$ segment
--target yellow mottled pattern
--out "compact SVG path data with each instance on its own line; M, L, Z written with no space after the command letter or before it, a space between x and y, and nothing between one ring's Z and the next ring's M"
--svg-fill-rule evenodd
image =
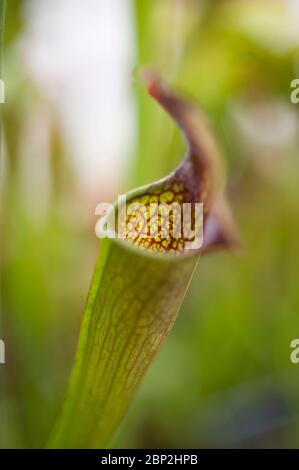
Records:
M117 229L119 236L141 248L157 253L167 252L173 254L177 254L184 251L186 242L191 242L194 238L193 230L194 220L194 215L191 206L190 211L190 220L188 224L183 217L183 205L186 200L186 190L182 183L173 183L167 182L149 189L147 194L134 197L127 202L125 220L121 221Z

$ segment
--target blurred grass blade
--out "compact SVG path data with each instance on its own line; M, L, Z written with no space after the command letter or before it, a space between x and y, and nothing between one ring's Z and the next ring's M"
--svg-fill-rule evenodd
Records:
M103 239L99 260L92 282L83 320L75 364L67 396L62 413L50 441L50 447L101 447L107 445L124 414L143 376L173 325L199 258L200 252L217 244L228 244L232 239L227 223L223 224L212 208L221 197L217 148L206 120L195 106L172 92L153 74L147 71L142 74L150 93L175 120L182 130L188 145L188 151L182 164L166 178L136 190L126 196L130 204L140 200L148 207L154 201L200 202L204 202L204 246L200 249L186 251L187 238L175 239L170 235L164 244L158 236L149 243L133 235L129 228L127 239ZM128 212L126 222L129 227Z

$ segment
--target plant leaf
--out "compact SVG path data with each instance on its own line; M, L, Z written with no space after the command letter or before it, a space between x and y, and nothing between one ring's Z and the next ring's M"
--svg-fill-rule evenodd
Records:
M184 134L188 145L188 150L182 164L167 177L127 194L128 207L137 201L145 204L146 210L150 212L150 203L175 200L178 204L204 202L204 242L202 248L186 251L186 242L190 240L185 234L178 240L172 235L176 219L171 219L171 229L164 245L158 235L148 243L133 230L131 218L126 211L125 225L127 230L125 239L115 238L102 240L101 252L92 282L83 319L76 359L67 396L62 413L50 441L50 447L101 447L107 445L118 426L142 378L172 327L198 261L200 253L220 244L227 245L233 241L232 231L229 224L221 219L213 209L223 200L217 146L206 119L193 103L188 102L171 91L152 72L142 71L142 77L147 84L149 92L176 121ZM117 226L116 231L121 234L124 226ZM148 220L148 212L145 216L145 224Z

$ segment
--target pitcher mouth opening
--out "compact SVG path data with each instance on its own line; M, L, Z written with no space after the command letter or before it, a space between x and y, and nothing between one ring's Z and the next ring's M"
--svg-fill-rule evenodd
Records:
M119 196L116 203L110 207L105 202L97 205L96 214L102 216L97 222L95 230L98 238L108 237L115 239L120 239L137 248L156 253L165 253L173 255L182 254L186 251L199 250L203 243L203 225L204 215L203 203L191 202L183 202L183 197L177 186L174 190L170 188L152 191L147 194L131 196L128 202L126 195Z

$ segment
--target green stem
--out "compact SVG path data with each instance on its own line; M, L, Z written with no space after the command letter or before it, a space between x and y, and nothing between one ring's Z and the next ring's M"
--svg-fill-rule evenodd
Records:
M2 76L2 55L3 47L4 29L5 12L6 8L6 0L0 0L0 76Z

